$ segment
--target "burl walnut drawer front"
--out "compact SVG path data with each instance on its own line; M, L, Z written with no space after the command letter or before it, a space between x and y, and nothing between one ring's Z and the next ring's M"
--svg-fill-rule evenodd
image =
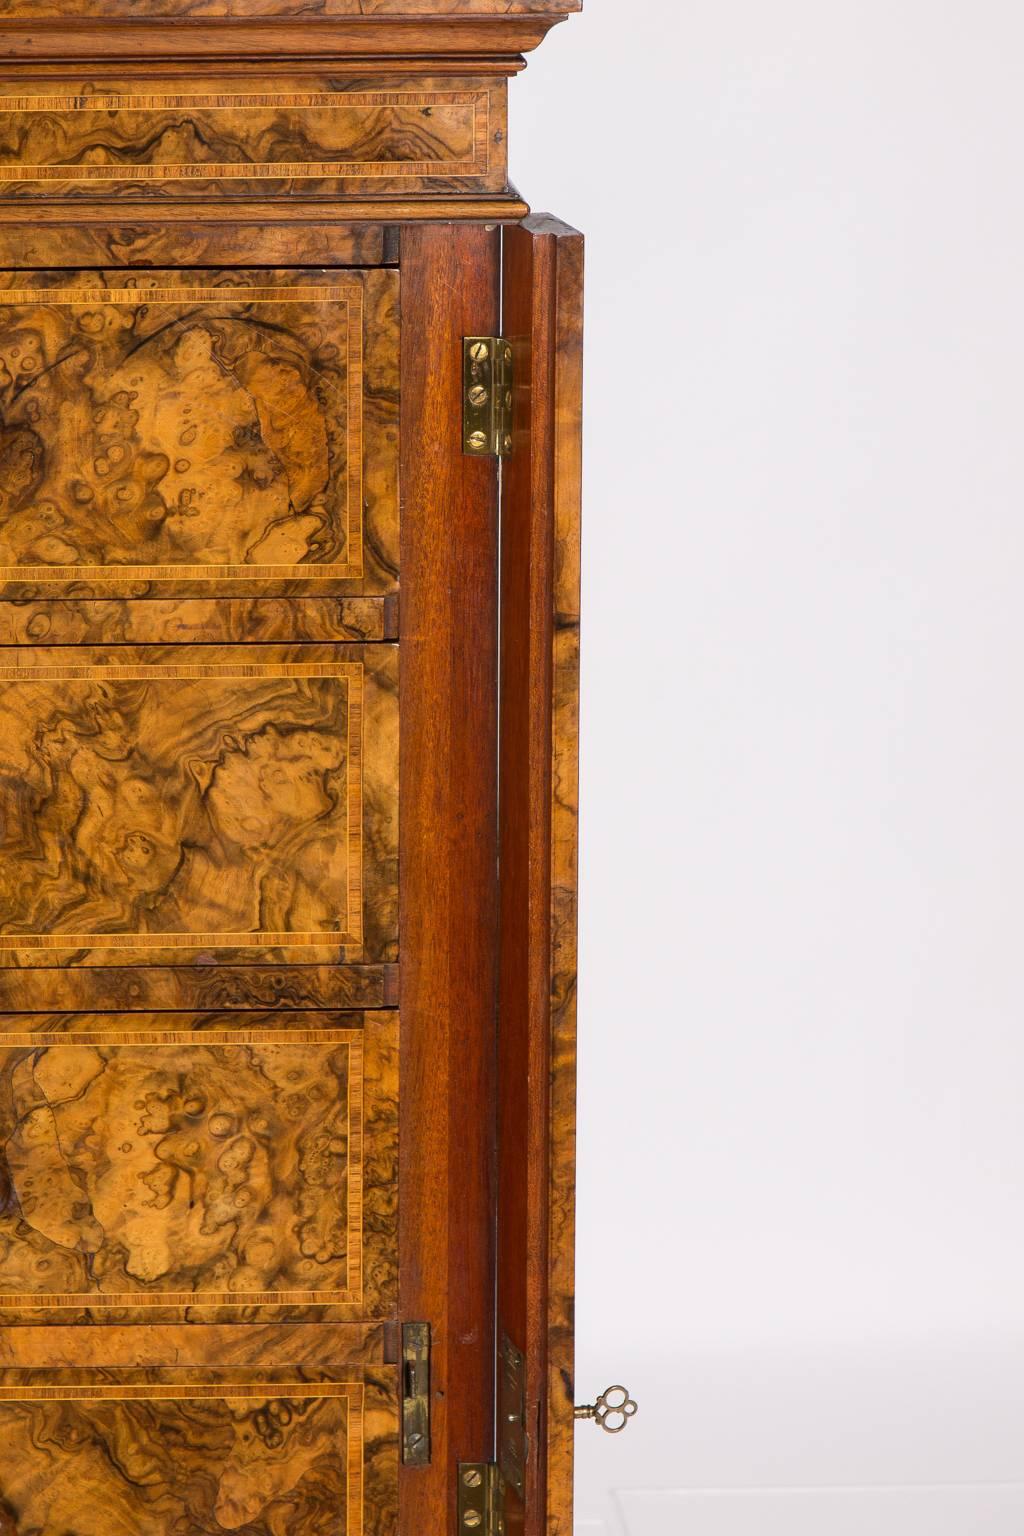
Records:
M395 645L25 647L0 649L0 968L146 966L300 965L394 961L397 941L398 731L398 651Z
M53 1536L219 1536L230 1530L249 1536L390 1536L396 1530L399 1402L398 1371L380 1325L338 1325L323 1327L238 1328L196 1325L140 1328L15 1328L0 1335L0 1439L4 1448L2 1504L7 1530Z
M294 193L301 196L322 196L504 191L506 184L506 83L504 79L289 77L260 80L249 75L202 77L23 79L0 84L0 199L129 197L164 200L215 193L231 197Z
M377 595L395 590L398 571L398 273L390 271L41 272L0 274L0 598L232 597L258 594Z
M320 1366L218 1369L201 1366L128 1370L0 1371L0 1418L6 1503L19 1512L18 1530L55 1536L221 1536L233 1530L248 1536L391 1536L396 1531L398 1458L398 1370L393 1366L331 1370Z
M0 1015L0 1327L41 1323L214 1321L364 1319L393 1316L397 1301L398 1013L306 1013L281 1009L262 1013Z

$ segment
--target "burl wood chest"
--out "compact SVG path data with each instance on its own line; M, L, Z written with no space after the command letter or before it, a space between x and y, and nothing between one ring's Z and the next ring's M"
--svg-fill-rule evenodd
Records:
M442 1536L457 1531L571 1536L571 1475L581 237L551 217L533 216L507 180L506 88L530 51L580 0L75 0L0 1L0 1536Z

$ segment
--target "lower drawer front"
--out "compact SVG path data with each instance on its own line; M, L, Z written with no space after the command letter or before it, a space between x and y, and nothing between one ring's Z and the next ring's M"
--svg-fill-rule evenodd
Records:
M398 654L394 645L101 646L0 648L0 968L353 964L394 962L397 942Z
M0 1531L56 1536L219 1536L230 1530L249 1536L391 1536L396 1526L398 1457L398 1386L396 1365L387 1363L383 1328L325 1326L290 1329L146 1328L125 1330L66 1328L13 1330L0 1338Z
M132 1324L186 1320L222 1323L393 1317L397 1301L398 1018L396 1013L280 1012L254 1014L0 1015L0 1328L41 1323Z

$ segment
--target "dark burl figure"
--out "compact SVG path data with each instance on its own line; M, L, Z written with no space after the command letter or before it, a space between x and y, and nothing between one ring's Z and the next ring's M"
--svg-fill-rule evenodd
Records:
M178 1399L0 1402L0 1432L4 1445L2 1484L9 1522L0 1532L23 1536L221 1536L228 1531L244 1536L361 1536L363 1520L346 1475L350 1449L361 1458L361 1434L347 1397L302 1397L241 1395L188 1399L188 1384L182 1384Z
M26 582L181 577L266 578L319 573L368 590L386 590L397 524L392 386L397 337L393 273L327 273L317 285L297 283L293 274L87 274L7 274L0 286L0 575ZM364 411L364 384L376 394ZM364 559L364 530L375 549Z
M359 1233L361 1192L359 1163L350 1171L348 1096L352 1046L270 1045L72 1046L0 1053L0 1125L4 1141L0 1173L6 1198L0 1220L0 1293L28 1299L35 1293L181 1293L184 1301L215 1293L235 1302L263 1292L339 1292L360 1295L361 1253L349 1249L350 1232Z
M288 952L289 946L333 946L337 958L391 959L397 900L397 658L394 647L309 647L253 651L207 648L0 651L0 950L16 963L92 950L110 960L187 963L189 950Z
M0 696L5 821L0 869L0 925L6 934L240 934L249 931L336 931L348 912L347 873L345 690L328 682L236 684L229 695L215 681L62 682L58 700L52 685L8 684Z

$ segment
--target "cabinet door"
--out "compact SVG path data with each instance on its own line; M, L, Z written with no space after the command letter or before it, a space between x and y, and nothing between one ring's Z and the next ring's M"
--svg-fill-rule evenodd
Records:
M462 460L458 412L460 337L496 326L497 237L446 228L407 241L401 269L37 272L0 276L0 1530L55 1536L394 1536L447 1525L456 1464L488 1456L493 1432L493 1089L496 874L496 491L494 469ZM432 1458L402 1466L402 1325L417 1321L432 1330ZM438 432L437 402L451 382L451 433ZM409 497L399 547L399 461Z
M508 1485L506 1528L523 1536L569 1536L572 1526L575 1071L583 240L581 234L548 215L536 215L506 234L503 285L504 326L515 356L515 449L504 474L502 518L501 949L499 1058L498 1387L500 1464Z

